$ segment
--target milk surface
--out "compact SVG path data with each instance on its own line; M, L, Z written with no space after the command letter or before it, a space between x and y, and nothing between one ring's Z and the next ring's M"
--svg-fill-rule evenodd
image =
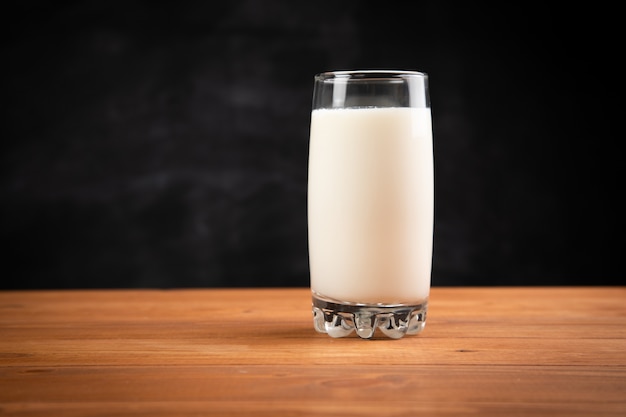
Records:
M366 303L416 303L425 300L429 295L432 258L434 189L431 114L429 108L358 108L354 109L321 109L312 111L309 156L308 200L309 246L311 289L321 295L343 301Z

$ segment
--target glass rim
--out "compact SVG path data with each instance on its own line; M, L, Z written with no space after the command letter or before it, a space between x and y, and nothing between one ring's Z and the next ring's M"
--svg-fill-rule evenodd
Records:
M368 80L390 80L406 78L428 78L428 75L424 72L408 70L397 70L375 69L371 69L369 70L343 70L322 72L315 75L315 81L326 81L338 79L347 81L352 80L356 81L361 80L363 81Z

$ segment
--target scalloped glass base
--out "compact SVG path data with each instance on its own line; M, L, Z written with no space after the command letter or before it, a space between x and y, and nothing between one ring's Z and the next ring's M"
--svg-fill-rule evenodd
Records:
M409 305L405 304L386 305L382 304L359 304L342 302L323 297L313 291L312 300L312 307L315 330L335 338L349 336L354 330L359 337L366 339L371 339L378 328L388 338L398 339L407 334L412 335L420 333L425 325L428 300L424 300L422 303Z

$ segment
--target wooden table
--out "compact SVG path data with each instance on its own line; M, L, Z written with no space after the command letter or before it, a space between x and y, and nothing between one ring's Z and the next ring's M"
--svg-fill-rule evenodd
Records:
M199 415L282 416L334 415L351 416L477 415L482 416L626 416L626 288L436 288L432 289L427 327L421 335L399 339L334 339L313 330L308 289L251 289L0 291L0 415L33 416L195 416Z

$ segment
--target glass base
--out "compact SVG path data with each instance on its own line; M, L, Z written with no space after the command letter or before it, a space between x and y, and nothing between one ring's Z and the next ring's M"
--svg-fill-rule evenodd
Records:
M366 304L348 303L330 299L313 292L312 299L312 306L315 330L321 333L325 333L334 338L349 336L354 330L360 338L371 339L377 329L390 338L397 339L402 338L405 334L412 335L420 333L425 326L428 300L418 304L395 304L391 305L379 304Z

